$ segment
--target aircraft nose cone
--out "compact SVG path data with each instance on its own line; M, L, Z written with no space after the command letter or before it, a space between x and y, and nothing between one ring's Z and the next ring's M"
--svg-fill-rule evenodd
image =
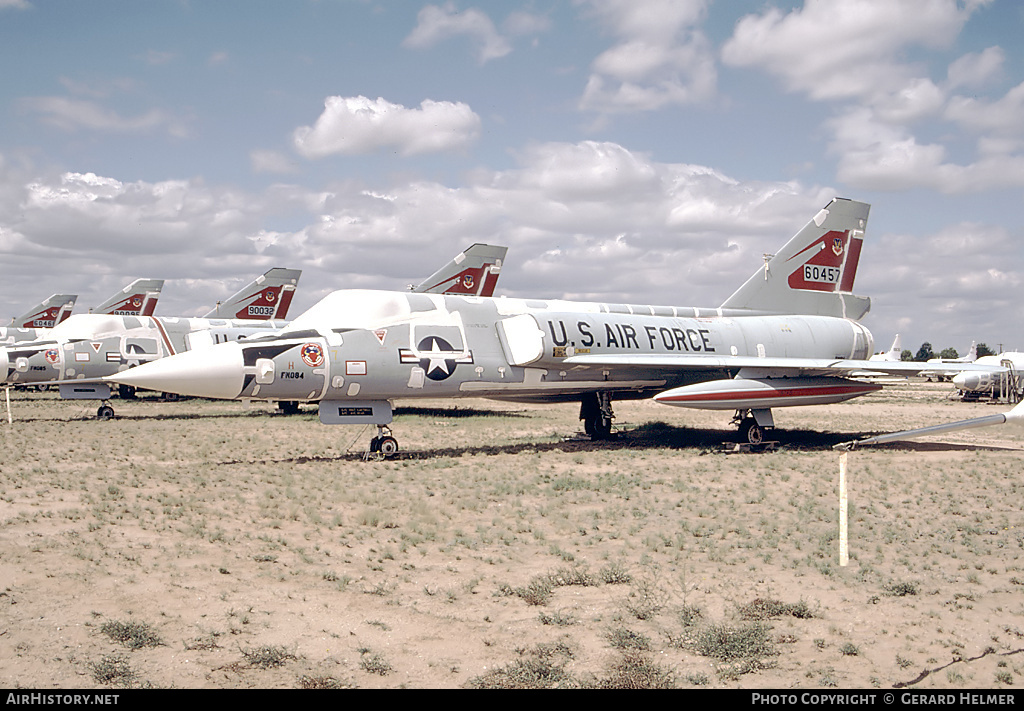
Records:
M980 375L973 373L962 372L955 375L952 381L955 387L961 390L972 391L978 389L980 385Z
M107 380L140 388L190 396L223 399L232 399L240 395L244 382L242 347L236 343L228 343L190 351L153 361L108 377Z

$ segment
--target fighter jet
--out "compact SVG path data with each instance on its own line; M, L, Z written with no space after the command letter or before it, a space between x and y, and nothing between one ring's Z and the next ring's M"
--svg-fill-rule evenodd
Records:
M153 316L164 283L162 279L139 278L95 308L90 310L90 314L101 314L121 316Z
M718 308L678 307L450 296L362 290L335 291L301 315L283 333L174 356L111 376L110 380L146 388L212 398L318 401L321 421L328 424L372 424L378 427L369 449L390 455L399 449L390 429L393 399L478 397L525 401L579 401L586 431L597 439L611 434L613 399L654 397L657 402L680 407L733 410L745 439L756 444L773 424L772 407L836 403L881 389L881 384L853 381L844 376L862 368L903 375L924 368L924 364L867 361L873 350L872 334L857 321L869 310L869 299L852 294L869 208L868 204L835 198Z
M301 272L296 269L272 268L229 298L225 303L218 302L217 306L202 317L206 319L234 319L248 321L264 321L278 319L286 319Z
M11 327L0 328L0 345L11 345L15 343L27 343L45 338L49 330L71 316L71 311L77 299L77 295L53 295L44 302L13 322ZM151 279L138 279L110 297L89 313L123 315L152 315L157 303L164 281Z
M58 384L61 398L103 400L96 414L104 419L114 416L113 408L106 402L111 396L110 384L97 382L99 378L142 363L181 351L245 337L261 331L266 333L285 325L287 321L253 320L251 316L229 319L156 317L152 315L164 280L139 279L102 304L95 313L74 315L52 329L41 339L0 349L0 374L8 384ZM286 309L301 271L288 269L271 269L241 290L222 306L229 313L243 313L251 307L270 308L273 314Z
M23 314L13 319L10 325L6 327L0 327L0 345L7 345L39 339L49 330L69 317L77 299L77 295L55 294L33 307Z
M97 417L108 418L115 414L107 400L111 397L110 383L98 381L104 377L163 357L263 334L273 334L288 324L281 320L251 321L266 309L277 309L266 313L283 318L301 271L276 268L269 270L218 307L218 312L235 315L235 319L150 317L146 319L128 318L101 320L90 315L71 318L44 341L20 345L14 349L0 349L0 374L6 374L8 383L57 382L63 398L104 400L97 411ZM466 293L474 288L493 291L507 248L475 243L416 288L416 293ZM294 402L297 398L280 398L279 402Z
M457 295L492 297L503 261L507 252L507 247L475 243L458 255L450 263L410 290L420 293L433 293Z
M48 330L69 318L78 295L58 295L51 297L22 316L15 319L10 327L0 329L0 345L29 342L44 338ZM164 280L138 279L116 293L89 313L96 313L126 315L138 315L144 313L151 315L157 303Z

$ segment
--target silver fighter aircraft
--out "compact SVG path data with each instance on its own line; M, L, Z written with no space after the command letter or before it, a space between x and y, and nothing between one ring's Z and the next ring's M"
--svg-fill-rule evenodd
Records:
M164 279L155 279L141 278L136 280L95 308L90 310L90 314L99 314L133 316L152 316L154 312L164 284Z
M9 327L0 328L0 345L29 342L45 338L48 331L71 316L78 295L67 295L55 294L22 316L15 319ZM126 315L151 315L156 306L164 281L151 279L137 279L130 284L110 297L99 306L89 311L92 313Z
M168 356L263 334L274 334L288 324L284 319L301 271L275 267L259 277L203 318L185 318L84 315L74 316L50 332L44 340L20 344L12 348L0 348L0 372L10 384L57 384L62 398L102 400L96 416L103 418L113 417L115 411L107 401L111 396L110 382L100 382L105 377ZM475 243L414 289L419 293L472 293L493 290L507 248ZM234 318L215 318L212 313L230 314ZM279 402L292 403L297 398L281 398Z
M9 345L15 343L35 340L44 336L47 331L63 321L70 316L78 295L54 294L39 304L34 306L22 315L12 319L11 324L5 327L0 327L0 345Z
M7 384L28 385L57 384L62 398L102 400L96 416L109 419L115 413L107 401L111 396L110 384L98 382L99 378L142 363L186 350L245 337L258 332L268 333L284 325L287 321L260 320L248 309L266 309L269 316L286 312L300 274L299 270L274 268L254 280L223 305L226 312L239 315L233 319L156 317L152 315L164 280L137 280L100 306L95 313L74 315L48 331L42 339L0 348L0 373Z
M369 449L391 455L399 449L390 429L393 399L478 397L525 401L579 401L586 431L596 438L610 435L613 399L651 397L666 405L735 411L745 439L756 443L773 424L772 407L838 403L880 389L881 385L844 378L851 371L867 369L905 374L925 364L868 362L874 346L870 331L857 321L869 310L869 300L851 293L861 253L869 205L835 198L718 309L452 296L361 290L335 291L296 319L285 332L167 358L110 377L112 381L153 389L211 398L318 401L321 421L328 424L375 424L379 430Z

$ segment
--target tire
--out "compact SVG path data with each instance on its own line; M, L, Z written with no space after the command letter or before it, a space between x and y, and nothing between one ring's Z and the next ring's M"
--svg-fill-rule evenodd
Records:
M386 457L396 454L399 450L399 447L396 439L391 436L387 436L379 438L378 447L378 451Z
M99 419L108 420L113 418L115 413L113 408L108 405L101 405L97 411L97 416Z
M754 419L746 419L741 424L741 433L747 444L758 445L762 443L764 438L764 430L760 427Z

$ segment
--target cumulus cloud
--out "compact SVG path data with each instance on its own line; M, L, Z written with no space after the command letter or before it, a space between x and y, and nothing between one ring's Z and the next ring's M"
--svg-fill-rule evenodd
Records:
M665 303L717 306L761 265L762 253L775 251L837 193L832 188L791 182L739 180L705 165L660 162L610 141L534 144L516 154L518 165L504 170L478 170L459 188L425 180L377 187L346 180L315 191L297 185L277 184L258 193L208 187L200 181L127 182L86 172L25 180L0 161L0 205L14 207L0 211L0 252L8 263L20 265L9 283L0 284L0 298L10 302L33 286L47 293L73 287L94 303L138 275L169 279L161 312L192 316L212 307L210 280L255 276L273 265L305 269L295 307L302 310L328 291L339 288L399 288L418 281L475 241L511 246L498 290L510 296L571 298L632 303ZM974 298L986 278L1010 285L1024 283L1024 265L1014 245L1019 236L989 225L964 223L930 235L888 235L880 231L885 219L869 229L857 290L875 300L869 324L881 340L889 339L908 314L930 323L947 323L943 310L950 300ZM912 145L906 150L921 172L949 163L929 147ZM849 140L866 142L880 127L849 122ZM907 138L890 127L883 140L896 143ZM39 274L63 281L39 288Z
M293 145L300 154L308 158L371 153L383 149L391 149L403 156L464 149L478 138L481 125L480 117L466 104L441 101L424 100L418 108L408 108L379 98L374 101L362 96L354 97L331 96L325 100L325 108L313 127L306 126L298 128L293 134Z
M803 7L786 13L776 8L743 17L722 49L723 62L736 66L757 67L781 78L791 90L804 92L816 99L867 97L901 90L916 73L916 68L901 61L899 52L912 46L945 47L951 44L980 2L959 3L955 0L907 0L903 2L874 2L867 0L807 0Z
M476 48L478 60L482 64L509 54L512 50L510 43L500 35L490 17L481 10L474 8L459 12L451 1L442 6L429 5L420 10L417 19L417 25L403 41L403 46L414 49L427 49L452 38L461 36L469 38ZM517 18L516 28L524 27L522 18Z
M279 184L256 194L205 186L201 181L126 182L90 173L72 173L5 183L4 203L18 206L0 216L0 246L21 254L53 254L44 273L106 273L116 269L126 282L137 275L167 278L232 277L278 265L308 270L303 279L303 303L310 305L314 294L341 287L399 287L423 277L475 241L512 245L516 255L503 275L503 294L526 296L563 296L617 301L694 303L715 306L759 265L761 252L776 248L831 198L831 190L790 183L740 182L704 166L659 163L614 143L589 142L536 144L518 153L518 166L502 171L478 170L467 184L457 188L426 180L376 189L350 180L319 191ZM206 303L196 291L183 294L165 288L167 308L193 313ZM296 227L269 229L268 223L281 224L282 215ZM0 296L15 285L0 285ZM42 273L38 265L26 272Z
M1024 135L1024 82L1009 90L1001 99L990 101L973 97L956 96L950 100L946 115L948 119L975 132L989 132L999 135Z
M872 297L871 321L877 341L883 341L901 330L916 332L921 340L929 340L939 349L952 346L965 353L971 340L987 340L994 334L1006 334L1005 318L1016 309L1016 296L1024 279L1024 266L1016 255L1017 237L1001 226L972 222L963 222L949 225L933 233L917 234L873 232L869 223L865 254L858 277L858 288ZM916 349L920 342L908 343L904 338L904 348ZM1002 255L997 264L993 262L992 254ZM949 312L950 305L960 305L958 310ZM989 340L990 347L998 345Z
M973 193L1004 186L1024 186L1024 156L1011 152L1019 145L1012 143L1003 145L1001 151L994 146L973 163L961 164L949 162L947 149L940 143L919 143L915 137L902 128L882 123L867 107L846 112L829 123L835 135L831 150L839 156L838 177L844 183L862 189L887 190L905 190L917 187L927 187L947 194Z
M927 68L904 60L911 48L944 49L951 47L973 13L991 0L912 0L896 3L861 0L808 0L803 7L786 12L773 8L741 18L722 50L723 61L731 65L757 68L779 77L791 91L803 93L813 100L839 103L838 115L825 124L833 133L828 147L839 159L838 178L847 185L867 189L898 190L925 187L949 194L971 193L998 187L1024 185L1024 156L1019 138L1024 132L1024 85L1013 88L1000 100L950 95L959 88L976 88L997 76L1005 59L999 46L964 55L949 64L944 82L921 75ZM977 135L977 157L972 163L951 161L949 147L959 139L955 125ZM917 137L923 130L939 138L926 141Z
M617 37L617 43L595 59L580 104L584 110L611 113L656 110L667 105L705 102L715 95L717 72L710 44L698 26L705 19L707 0L576 0L610 33Z
M256 173L266 173L289 174L298 172L298 166L293 158L278 151L254 149L250 153L250 163L252 170Z
M159 109L153 109L136 116L125 116L94 101L62 97L51 96L47 97L31 97L20 100L21 106L27 111L38 114L44 122L66 131L89 130L116 133L139 133L161 131L180 137L186 135L187 130L182 119Z
M955 60L949 67L947 73L947 81L950 88L971 87L982 85L998 74L1001 70L1005 61L1005 53L999 46L992 46L979 53L969 53Z

